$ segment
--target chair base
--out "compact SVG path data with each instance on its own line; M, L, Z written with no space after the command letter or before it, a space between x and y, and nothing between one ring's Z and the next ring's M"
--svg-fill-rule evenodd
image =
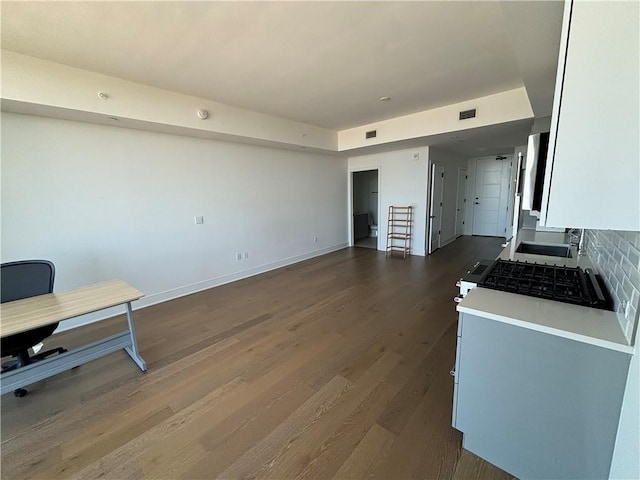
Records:
M67 352L68 350L60 347L53 349L30 356L29 355L26 349L15 354L15 358L2 364L1 373L17 369L30 364L44 359L54 354L61 354ZM14 390L14 396L19 397L23 397L28 394L28 390L21 388Z
M68 350L62 347L57 347L57 348L45 351L46 352L41 352L37 354L30 357L31 360L34 361L42 360L53 354L61 354L67 352Z

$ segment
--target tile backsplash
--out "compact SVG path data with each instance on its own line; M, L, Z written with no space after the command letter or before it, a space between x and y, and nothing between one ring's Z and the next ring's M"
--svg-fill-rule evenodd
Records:
M637 327L640 308L640 232L604 230L586 230L584 238L587 255L598 271L603 277L613 299L614 307L624 332L628 340L633 342ZM628 315L624 315L628 308Z

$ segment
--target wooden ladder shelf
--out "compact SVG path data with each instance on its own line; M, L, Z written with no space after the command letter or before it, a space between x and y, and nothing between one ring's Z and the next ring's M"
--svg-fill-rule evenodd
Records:
M389 206L388 217L387 242L386 251L387 255L394 252L401 252L405 259L407 254L410 254L412 233L412 220L413 206Z

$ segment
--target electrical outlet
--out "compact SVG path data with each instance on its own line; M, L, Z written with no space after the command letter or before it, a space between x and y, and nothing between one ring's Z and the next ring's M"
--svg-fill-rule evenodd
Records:
M204 224L204 216L194 216L195 224Z
M318 242L318 237L316 236L314 236L314 242Z
M236 259L239 261L240 260L242 260L242 253L238 252L236 255Z
M244 252L243 257L245 258L243 259L248 259L249 255L249 253L248 252Z

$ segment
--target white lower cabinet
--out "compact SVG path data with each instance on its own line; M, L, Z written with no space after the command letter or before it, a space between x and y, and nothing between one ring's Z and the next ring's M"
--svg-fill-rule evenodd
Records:
M464 433L463 447L519 478L587 479L608 477L630 358L628 354L472 315L461 313L456 365L456 382L454 388L453 426Z

